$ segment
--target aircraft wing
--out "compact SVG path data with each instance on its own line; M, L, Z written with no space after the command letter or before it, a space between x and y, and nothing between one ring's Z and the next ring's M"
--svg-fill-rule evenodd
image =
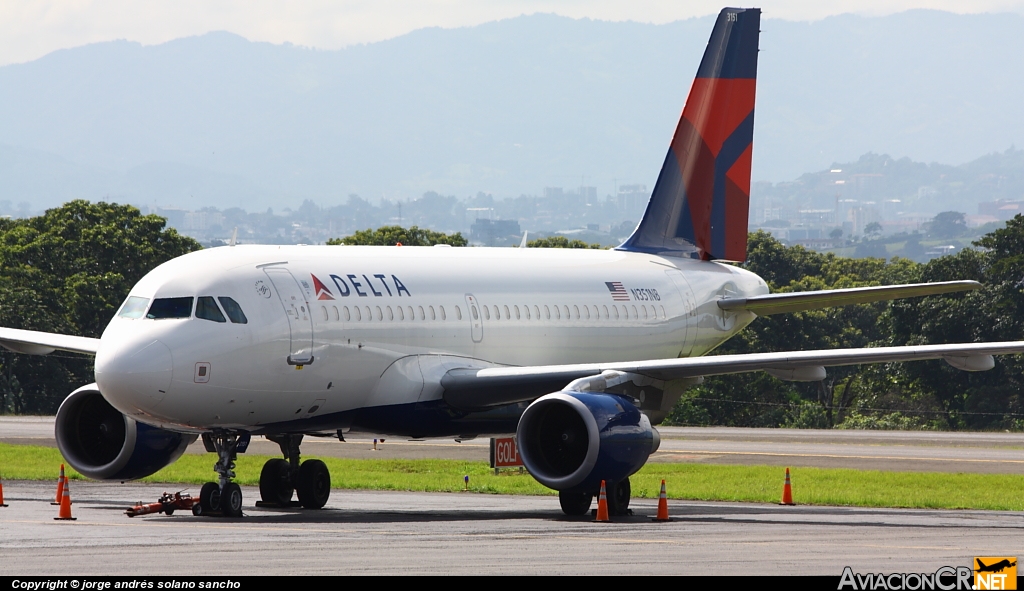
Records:
M854 288L790 293L779 293L743 298L727 298L718 301L718 306L724 310L744 310L753 312L759 316L800 311L913 297L943 294L978 289L982 285L975 281L950 281L942 282Z
M0 328L0 346L19 353L45 355L57 350L94 355L96 354L100 341L100 339L10 328Z
M441 378L445 401L457 408L471 409L491 407L532 400L542 395L560 390L575 379L599 375L608 370L641 375L660 380L668 380L759 371L766 371L784 379L806 381L824 378L823 367L936 359L943 359L955 367L969 371L981 371L993 368L994 362L991 356L1024 353L1024 341L1006 342L821 350L710 356L674 359L565 365L451 369Z

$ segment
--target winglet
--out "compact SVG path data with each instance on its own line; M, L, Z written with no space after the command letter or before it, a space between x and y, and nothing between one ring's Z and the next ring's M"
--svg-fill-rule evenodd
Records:
M693 257L705 260L718 259L741 261L746 259L746 249L760 9L725 8L720 12L644 216L634 233L618 249Z

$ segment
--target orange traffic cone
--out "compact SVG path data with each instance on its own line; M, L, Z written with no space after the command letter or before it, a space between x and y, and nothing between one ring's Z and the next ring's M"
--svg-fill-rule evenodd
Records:
M0 480L0 508L7 507L8 507L8 505L4 503L3 490L2 480Z
M664 478L661 482L661 488L658 505L657 514L654 521L666 522L670 520L668 512L666 486Z
M596 519L597 522L610 522L608 510L605 480L602 480L598 500L598 505Z
M63 489L60 507L58 517L53 518L56 520L76 520L76 518L72 517L71 508L71 503L69 491L69 483L65 481Z
M64 486L65 479L65 475L64 464L61 464L55 499L50 505L60 505L62 500L62 493Z
M793 502L789 468L786 468L785 482L782 497L780 504L783 505L795 505L795 503Z

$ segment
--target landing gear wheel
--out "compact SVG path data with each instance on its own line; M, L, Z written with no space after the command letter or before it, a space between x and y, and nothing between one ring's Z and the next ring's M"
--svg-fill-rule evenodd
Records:
M286 506L290 504L293 493L293 488L290 476L290 469L288 461L278 458L267 460L262 469L259 482L261 500L267 503L272 503L281 506Z
M243 501L241 487L236 483L228 483L224 488L220 499L224 516L229 517L242 517L242 505Z
M631 487L629 479L627 478L614 484L607 491L607 498L609 514L615 516L629 515L628 510L631 494Z
M206 514L206 510L203 509L203 503L197 502L192 505L192 512L194 516L201 516Z
M175 510L173 507L169 507L165 509L164 508L164 513L168 516L174 515L173 514Z
M202 486L200 494L200 514L209 514L220 510L220 501L221 493L218 483L208 482Z
M326 504L330 493L330 477L328 469L321 460L307 460L300 465L297 491L299 501L303 508L310 509L320 509Z
M581 516L586 514L590 509L593 497L593 495L588 493L574 493L559 491L559 500L563 513L568 516Z

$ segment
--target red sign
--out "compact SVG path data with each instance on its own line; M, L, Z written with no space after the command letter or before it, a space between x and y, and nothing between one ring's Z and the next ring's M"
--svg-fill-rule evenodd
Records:
M523 465L518 452L516 440L512 437L508 438L491 438L491 468L497 468L520 467Z

